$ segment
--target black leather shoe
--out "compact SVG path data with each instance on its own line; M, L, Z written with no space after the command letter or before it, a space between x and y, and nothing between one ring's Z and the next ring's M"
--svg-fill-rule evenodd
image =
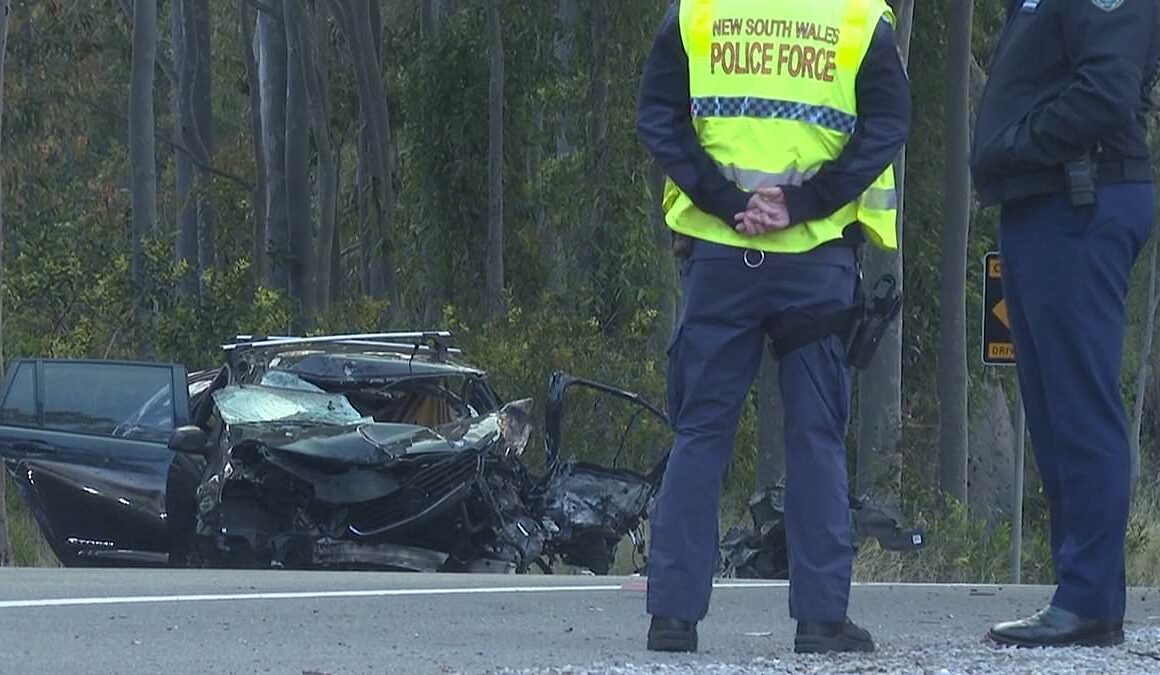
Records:
M653 616L648 633L648 649L652 651L675 652L697 652L697 639L696 622L684 621L684 620Z
M1057 607L1050 606L1025 619L997 624L989 632L989 638L999 644L1023 647L1080 646L1112 646L1124 643L1122 621L1095 620L1087 619Z
M810 622L798 622L795 638L795 653L862 652L875 652L875 645L870 633L855 624L847 617L843 622L826 623Z

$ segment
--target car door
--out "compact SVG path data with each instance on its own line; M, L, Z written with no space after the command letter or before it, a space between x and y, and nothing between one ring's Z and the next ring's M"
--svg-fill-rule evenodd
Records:
M57 557L66 565L135 565L166 564L170 547L166 493L167 476L175 454L166 445L174 428L190 421L185 367L174 364L46 359L16 361L10 368L0 401L0 455Z

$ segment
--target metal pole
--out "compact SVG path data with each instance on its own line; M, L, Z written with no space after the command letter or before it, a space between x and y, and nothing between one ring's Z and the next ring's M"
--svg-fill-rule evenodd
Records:
M1014 470L1012 521L1011 548L1011 568L1012 584L1021 584L1021 559L1024 483L1025 433L1025 412L1018 384L1016 383L1016 400Z

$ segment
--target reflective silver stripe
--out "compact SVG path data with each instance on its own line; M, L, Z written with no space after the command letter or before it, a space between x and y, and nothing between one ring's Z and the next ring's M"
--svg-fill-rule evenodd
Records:
M718 164L724 176L734 181L738 186L747 191L754 191L760 188L784 185L798 186L818 172L816 168L803 172L793 169L784 172L776 173L741 168L731 165Z
M869 188L860 200L861 205L869 209L880 210L888 210L897 209L898 203L898 195L896 189Z
M786 185L796 187L815 175L819 169L811 169L803 172L793 168L784 172L766 172L758 170L740 168L733 165L728 165L717 162L719 167L725 177L732 180L744 191L755 191L761 188ZM859 204L867 209L882 210L897 209L898 195L896 189L869 188L859 200Z
M857 121L857 116L831 107L791 101L743 96L745 97L700 97L692 99L691 112L693 118L710 117L720 117L729 118L742 117L789 120L807 123L848 134L853 134Z

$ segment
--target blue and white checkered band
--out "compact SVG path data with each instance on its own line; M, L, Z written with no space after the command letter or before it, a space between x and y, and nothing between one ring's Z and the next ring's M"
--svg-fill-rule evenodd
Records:
M1091 0L1096 7L1106 12L1109 12L1118 9L1123 4L1124 0Z
M691 113L694 118L713 117L746 117L798 121L812 124L843 133L852 134L856 127L857 117L833 108L796 102L754 97L705 97L692 99Z

